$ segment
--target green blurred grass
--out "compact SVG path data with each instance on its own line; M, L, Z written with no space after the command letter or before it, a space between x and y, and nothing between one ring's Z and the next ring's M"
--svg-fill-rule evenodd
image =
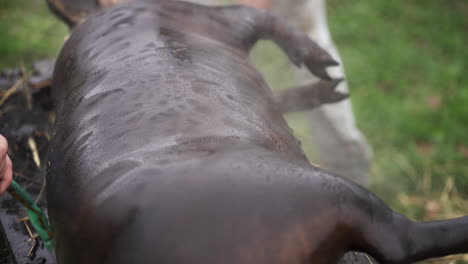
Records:
M57 53L67 32L66 27L50 14L44 0L0 0L0 69L4 68L21 66L23 63L26 67L33 61L44 58L54 57Z
M372 189L399 211L419 219L426 217L428 199L440 204L444 208L434 217L444 217L467 212L466 200L468 189L468 69L468 1L464 0L397 0L391 1L359 0L328 0L329 21L332 34L344 60L358 124L374 148L375 160L372 170ZM65 26L49 14L43 0L0 0L0 68L27 65L37 59L55 56L59 49L67 32ZM269 82L276 89L288 87L294 83L289 63L277 48L267 42L255 48L254 58ZM308 154L314 150L307 143L308 125L304 121L304 113L287 116L297 133L301 137Z
M331 32L343 58L358 124L373 146L375 157L372 173L372 189L399 211L417 219L426 218L428 213L426 208L429 200L441 204L443 208L436 217L445 217L468 212L466 201L468 194L468 69L468 0L439 1L435 0L390 1L354 0L328 0L328 13ZM271 84L277 88L287 87L293 83L289 65L283 55L271 45L263 44L255 50L255 59ZM299 114L289 118L299 137L306 135L307 126ZM307 143L304 148L310 153L310 147ZM301 140L306 143L306 137Z
M375 190L389 199L402 192L424 195L441 192L449 178L454 179L455 185L464 195L468 195L468 89L468 48L468 2L464 0L439 1L432 0L392 1L346 1L330 0L329 5L330 27L344 60L352 93L355 111L359 125L369 139L375 150L375 159L373 185Z

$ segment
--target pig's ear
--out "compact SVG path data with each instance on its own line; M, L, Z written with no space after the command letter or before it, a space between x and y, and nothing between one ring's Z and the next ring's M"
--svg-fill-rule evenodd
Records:
M85 21L89 16L98 11L102 9L108 8L126 2L133 1L131 0L47 0L48 5L50 9L54 14L71 28Z
M97 12L100 8L97 0L47 0L47 3L50 9L54 14L71 28L83 22L93 13Z

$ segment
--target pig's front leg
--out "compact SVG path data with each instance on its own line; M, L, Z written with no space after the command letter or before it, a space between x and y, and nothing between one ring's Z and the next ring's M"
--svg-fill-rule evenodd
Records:
M343 93L336 91L336 87L343 79L334 79L332 80L322 80L316 83L289 88L279 92L274 92L274 98L280 109L284 113L310 110L318 107L324 104L335 103L347 98L348 94Z

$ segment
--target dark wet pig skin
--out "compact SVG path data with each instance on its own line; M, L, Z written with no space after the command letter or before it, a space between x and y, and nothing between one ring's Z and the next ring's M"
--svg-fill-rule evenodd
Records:
M310 164L275 103L271 91L259 73L247 60L248 52L258 39L269 39L278 44L296 65L304 64L312 72L324 79L329 78L324 68L334 64L333 60L313 42L266 12L240 6L222 7L205 7L177 1L159 2L154 1L129 3L97 13L75 29L59 54L54 75L54 91L58 103L57 116L47 175L47 199L56 245L58 263L139 263L198 264L202 263L273 264L336 263L347 250L359 250L370 254L382 263L407 263L421 259L468 251L468 218L426 223L415 223L392 211L385 204L362 187Z

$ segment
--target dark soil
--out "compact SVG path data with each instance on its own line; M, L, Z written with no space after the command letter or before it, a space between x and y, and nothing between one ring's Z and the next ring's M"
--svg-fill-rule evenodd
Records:
M44 184L48 142L50 137L51 120L53 116L50 98L50 88L46 87L35 93L31 92L32 88L26 84L20 87L19 91L11 95L0 107L0 134L6 137L9 143L9 154L14 164L14 178L34 199L38 199L39 194ZM23 207L8 193L0 197L0 219L4 230L0 230L0 263L16 263L21 264L32 263L36 264L40 263L55 264L54 259L44 246L38 237L35 247L26 228L26 223L34 234L36 234L29 221L17 222L27 215ZM14 70L0 74L0 99L4 96L8 86L18 81L22 76L22 70ZM27 140L35 142L40 160L40 168L33 159L33 152ZM38 201L39 207L46 209L44 194L42 194Z

